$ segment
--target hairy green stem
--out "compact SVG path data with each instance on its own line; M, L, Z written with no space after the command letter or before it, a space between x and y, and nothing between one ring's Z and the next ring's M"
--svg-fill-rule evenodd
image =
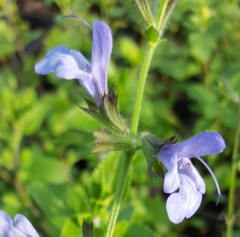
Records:
M128 152L127 152L122 160L121 169L120 173L113 203L108 223L107 230L105 237L112 237L113 235L115 226L120 208L120 206L126 186L128 178L128 174L133 154ZM139 120L144 89L145 84L150 64L156 46L150 45L144 59L144 62L141 69L139 79L139 83L136 100L133 117L132 127L131 128L131 133L136 135L137 131L138 125Z
M157 45L157 44L152 45L152 44L148 46L148 49L143 62L144 62L141 68L139 79L139 83L137 92L134 110L132 123L131 132L132 134L136 134L137 132L140 115L142 104L143 97L146 80L152 58Z
M108 223L107 230L105 237L112 237L113 235L115 226L120 208L120 206L126 186L128 178L128 174L133 154L128 152L126 152L126 153L122 160L121 169L118 181L114 199L109 219ZM147 75L152 57L156 46L149 46L149 47L144 59L144 62L141 69L140 73L138 90L136 100L133 117L132 127L131 128L131 133L136 135L137 131L140 114L143 95L145 82L146 82Z
M156 22L157 26L156 24L156 28L159 30L163 28L162 27L164 20L166 9L167 11L168 4L170 0L163 0L160 5L160 6L157 17Z
M115 226L120 208L120 206L125 190L128 178L128 173L130 166L132 158L132 154L130 154L126 152L122 160L122 165L119 177L117 186L113 203L111 211L109 218L106 235L104 236L108 237L112 237L113 235Z
M150 64L155 50L158 44L157 42L153 44L149 44L147 52L144 59L139 78L139 83L135 104L133 118L132 124L131 131L132 134L136 134L137 132L140 114L141 110L143 95L146 80L149 69ZM176 0L172 0L171 4L169 0L163 0L160 6L157 17L156 22L156 28L159 32L159 37L161 38L163 32L166 26L166 22L168 21L171 14L176 4ZM160 38L159 41L160 43Z
M126 152L125 156L122 160L121 169L118 181L114 199L109 219L106 233L105 237L112 237L113 235L115 226L120 208L120 206L126 186L128 178L128 174L133 154L133 153ZM139 81L136 98L134 109L132 124L130 131L132 135L137 135L139 121L142 105L144 90L149 69L151 61L157 46L160 41L153 43L149 43L148 46L147 51L143 59L143 63L140 72L139 77ZM165 27L167 21L172 11L173 7L170 9L169 14L166 13L168 5L170 0L163 0L163 3L161 4L157 19L157 26L156 28L159 32L159 39L161 36L163 31L162 27ZM175 0L172 2L175 3ZM171 4L174 5L176 4Z
M168 11L165 14L164 18L161 22L160 31L159 29L159 34L160 38L161 38L164 31L166 27L166 25L175 7L177 3L177 0L172 0L170 4L169 5L168 9L166 8L164 9Z
M238 163L239 153L240 125L240 99L239 97L238 110L238 119L237 128L235 136L233 151L232 158L232 162L230 178L230 184L228 201L228 205L227 222L227 237L232 237L233 235L234 212L235 195L236 187L237 171Z

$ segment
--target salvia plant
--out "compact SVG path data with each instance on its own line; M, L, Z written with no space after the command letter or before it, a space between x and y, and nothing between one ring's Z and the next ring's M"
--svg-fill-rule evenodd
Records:
M146 160L146 166L151 180L156 176L161 176L163 183L163 192L167 194L166 208L169 219L172 223L178 224L191 217L195 214L201 204L206 189L204 180L191 161L195 160L202 164L211 175L215 183L218 195L216 199L217 205L222 196L218 182L212 170L204 160L204 156L213 155L223 152L226 147L224 140L218 132L214 131L201 132L190 138L180 142L177 134L164 138L158 138L150 131L139 131L138 128L146 81L152 58L157 47L163 41L162 37L166 28L169 19L178 0L163 0L152 3L147 0L134 0L133 5L144 29L143 33L146 39L147 43L139 74L135 104L131 122L118 110L118 98L122 96L116 92L115 86L108 83L108 70L111 54L114 49L113 39L110 27L104 22L96 19L92 24L72 13L64 18L64 21L73 19L86 26L92 33L92 46L91 59L89 60L80 52L63 45L59 45L47 52L45 58L35 64L35 73L43 75L53 73L57 78L69 80L77 80L79 84L84 90L82 96L86 103L79 108L100 123L100 130L94 130L90 132L95 140L95 146L92 152L121 151L121 165L117 182L116 190L112 190L115 194L110 210L108 224L106 228L105 237L113 237L116 223L128 180L131 161L136 151L141 150ZM16 236L20 237L28 236L35 237L39 236L37 232L27 218L20 214L15 215L13 221L6 212L0 210L0 236L9 237ZM82 229L82 236L87 237L93 236L94 225L83 220Z

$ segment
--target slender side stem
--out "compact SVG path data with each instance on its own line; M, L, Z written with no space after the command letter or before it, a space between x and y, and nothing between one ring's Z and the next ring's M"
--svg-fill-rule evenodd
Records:
M141 110L143 95L147 75L152 58L157 45L159 44L155 43L148 46L149 47L146 54L144 59L139 78L139 84L135 104L132 124L131 131L132 134L136 134L137 132L140 114ZM163 31L170 16L176 4L176 0L173 0L169 7L168 13L167 10L170 0L163 0L163 1L160 6L157 17L156 22L156 29L158 29L160 38L161 38Z
M165 13L164 20L163 18L160 26L159 34L160 38L161 38L164 31L166 27L166 25L175 7L177 3L177 0L172 0L170 4L169 5L168 10L166 7L165 10L167 10L166 15Z
M149 45L148 48L147 52L144 59L143 64L141 68L139 79L139 82L137 94L135 104L132 123L131 132L132 134L136 134L137 132L140 115L142 104L144 90L147 76L152 58L157 45L158 44L153 44L155 45Z
M237 165L239 153L240 125L240 99L239 97L238 110L238 119L237 128L235 136L233 151L232 158L232 163L231 170L229 194L228 203L227 225L227 237L232 237L233 235L233 225L234 219L233 217L234 213L235 193L236 188L237 170Z
M159 9L159 10L156 21L157 25L156 26L157 29L161 29L161 27L164 21L165 13L167 9L168 4L170 0L163 0Z
M112 237L113 235L114 229L117 219L120 208L120 206L123 196L126 186L128 178L128 173L130 166L132 158L132 154L130 154L126 152L124 155L122 162L122 165L120 173L116 190L113 204L108 223L106 235L104 236L108 237Z

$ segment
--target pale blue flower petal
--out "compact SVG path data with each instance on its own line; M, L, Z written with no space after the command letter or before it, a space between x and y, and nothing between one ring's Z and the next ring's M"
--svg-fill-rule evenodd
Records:
M5 226L9 224L9 223L11 224L12 222L11 217L5 212L1 210L0 211L0 230Z
M221 196L220 189L216 178L211 170L204 160L200 156L215 154L222 152L225 148L225 143L222 137L217 132L206 132L195 136L185 141L170 145L166 145L162 147L157 155L158 158L168 170L164 178L164 193L172 193L167 200L167 210L170 220L174 223L180 223L185 218L191 217L199 207L202 199L202 194L204 194L206 190L205 184L202 178L191 162L190 158L196 158L204 164L214 179L218 192L218 201ZM178 189L179 187L179 192L174 192Z
M112 50L112 36L111 31L108 25L101 21L96 20L94 23L92 28L93 34L92 39L93 43L92 50L92 55L91 66L82 54L74 50L69 50L67 46L58 46L53 49L46 54L46 58L42 60L35 65L35 72L39 74L45 75L53 71L57 77L62 78L69 80L73 79L77 79L90 96L94 99L97 106L100 107L102 101L102 97L106 94L108 94L107 83L107 74L109 62ZM77 16L72 15L73 17Z
M5 212L1 210L0 211L0 236L9 237L17 236L22 237L26 237L20 231L15 228L14 228L12 220L10 216Z
M200 205L202 200L202 194L197 188L196 183L191 180L188 176L180 175L181 182L186 182L186 184L183 184L183 188L187 188L188 190L188 196L189 194L188 201L188 207L186 211L186 218L190 218L196 212Z
M64 78L65 79L70 80L74 78L74 79L78 79L82 81L89 80L89 78L92 78L92 75L83 71L77 69L72 67L72 65L59 65L55 70L55 75L60 78Z
M162 147L157 155L157 157L164 165L167 169L167 170L171 169L173 162L178 162L176 161L177 157L176 155L178 154L174 154L172 151L172 147L168 145ZM173 161L174 157L176 159Z
M32 237L28 235L26 235L12 226L13 225L9 225L7 226L3 229L0 229L0 236L3 237L1 236L8 237Z
M84 71L88 72L89 71L90 73L91 66L84 56L79 52L75 50L71 50L69 51L69 55L70 55L74 58L78 65L78 67Z
M1 210L0 211L0 236L9 237L39 237L38 233L36 231L29 221L28 222L27 218L19 214L16 215L14 219L14 221L12 221L11 217L5 212Z
M196 211L198 209L202 199L202 194L198 191L196 186L194 182L188 177L184 175L180 175L181 185L178 193L174 193L170 195L167 201L166 208L167 206L167 211L170 221L171 221L176 224L180 223L185 217L188 218L192 216Z
M46 75L47 74L54 71L56 67L57 65L58 67L59 62L64 60L64 55L68 54L69 50L67 46L65 46L61 45L63 46L58 46L47 52L46 57L47 58L42 60L36 64L35 65L35 72L38 74Z
M13 226L11 217L5 212L1 210L0 211L0 236L8 237L12 236L16 236L21 234L22 233L17 230L17 228L16 230Z
M184 201L182 195L181 195L178 193L173 193L168 197L166 205L167 212L169 219L172 223L177 224L181 222L182 222L185 217L186 214L187 204L186 202L182 202Z
M14 224L15 228L26 234L26 236L37 237L39 237L38 233L36 231L28 219L24 216L20 214L17 214L14 218Z
M71 68L72 72L71 74L66 76L66 74L61 75L62 78L67 79L77 79L75 76L78 70L79 71L88 71L90 67L90 65L84 57L78 52L73 50L69 50L67 46L58 46L53 49L47 53L46 57L47 58L42 60L35 65L35 71L36 73L44 75L57 70L59 66L64 67L67 69ZM60 77L60 76L56 75L58 77Z
M162 148L160 152L161 156L166 156L168 154L169 158L174 156L172 155L176 155L179 157L184 158L188 158L199 157L208 155L217 154L221 152L226 148L225 143L222 137L216 132L203 132L187 140L171 145L167 145Z
M92 72L98 82L100 93L101 95L107 94L107 74L109 62L112 50L112 36L111 31L108 25L101 21L96 21L94 22L93 27L93 36L92 57L91 63L92 67Z
M71 66L61 65L57 67L57 68L55 71L55 75L58 77L62 78L67 79L77 78L79 82L81 85L85 90L95 101L98 107L99 105L100 107L102 100L102 96L99 91L98 85L95 78L94 79L93 75L80 70L73 70Z
M171 160L171 166L169 166L168 172L165 174L164 181L163 189L165 193L170 193L174 192L178 189L180 185L180 181L178 171L177 162L176 157L172 159Z
M190 160L188 160L189 163L186 168L180 169L179 170L179 174L185 174L192 179L192 181L196 183L198 190L203 194L205 193L206 189L205 184L202 178Z

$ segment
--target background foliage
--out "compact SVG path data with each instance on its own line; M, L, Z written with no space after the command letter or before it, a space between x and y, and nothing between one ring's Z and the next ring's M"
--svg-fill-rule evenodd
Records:
M141 33L142 27L128 1L106 0L93 0L89 1L77 0L34 0L8 1L0 0L0 173L0 207L12 216L20 212L28 217L42 236L80 237L82 220L93 220L95 236L103 236L115 187L115 177L119 170L118 162L121 157L119 153L108 153L94 154L90 152L94 145L92 135L87 132L100 127L95 121L79 109L77 105L84 105L77 82L57 79L53 75L39 76L34 73L34 64L45 55L47 51L59 44L64 44L83 53L90 58L91 54L91 32L86 26L74 19L62 20L62 16L69 14L69 9L73 6L73 12L92 24L95 19L101 19L109 24L113 32L114 46L109 71L109 86L114 82L119 98L119 109L130 122L132 113L138 73L146 41ZM235 99L240 90L240 60L239 47L240 37L239 24L240 16L239 1L219 0L180 0L165 33L165 41L160 45L154 57L145 94L140 126L141 131L147 130L161 137L168 137L178 133L181 140L202 131L219 131L227 142L227 149L223 154L205 158L218 178L224 196L228 197L229 177L234 136L237 122L237 106ZM152 183L149 178L146 164L140 151L135 155L131 168L129 184L120 213L115 233L115 237L196 236L224 236L226 227L225 222L227 207L227 197L216 207L217 193L212 178L201 164L196 164L207 184L207 193L200 208L195 216L178 225L174 225L168 220L165 207L166 197L162 190L162 180L156 178ZM235 201L235 236L240 235L240 203ZM240 200L239 178L237 184L236 200Z

